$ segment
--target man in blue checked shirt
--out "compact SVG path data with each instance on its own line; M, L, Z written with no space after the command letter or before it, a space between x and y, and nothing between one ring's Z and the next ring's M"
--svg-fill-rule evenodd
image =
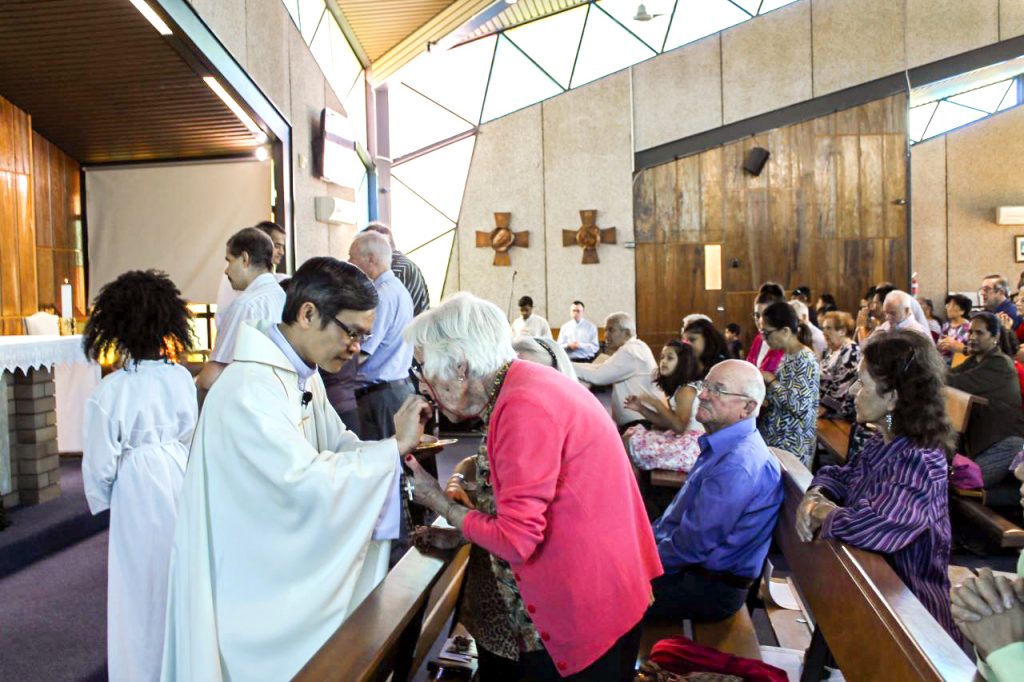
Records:
M743 606L749 589L760 575L783 498L780 465L756 429L756 416L766 393L762 376L754 365L741 360L727 360L713 366L698 397L700 401L696 417L707 431L700 439L701 453L683 488L653 528L665 574L651 582L655 599L646 618L692 619L699 621L716 621L729 617Z

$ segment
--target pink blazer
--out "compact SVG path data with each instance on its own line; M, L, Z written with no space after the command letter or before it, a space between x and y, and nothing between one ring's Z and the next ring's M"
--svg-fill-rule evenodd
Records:
M619 435L605 408L587 389L550 368L524 361L512 363L489 423L488 446L497 517L472 510L465 519L464 534L472 542L510 563L523 600L546 648L563 677L580 671L598 659L642 619L648 606L652 579L663 573L644 506Z
M773 350L768 350L758 368L760 370L772 373L776 373L784 355L783 349L775 349ZM751 363L757 365L756 361L762 345L764 342L761 334L756 334L752 342L746 360Z

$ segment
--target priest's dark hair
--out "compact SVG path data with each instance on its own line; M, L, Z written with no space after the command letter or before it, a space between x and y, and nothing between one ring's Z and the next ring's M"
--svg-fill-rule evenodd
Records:
M269 271L272 267L274 244L268 234L258 227L249 227L238 231L227 241L227 250L233 257L240 257L243 253L248 253L251 265L261 266Z
M167 355L169 349L173 348L175 356L192 349L193 341L189 321L192 316L185 301L173 281L163 272L155 270L140 271L136 270L124 273L101 289L93 304L93 311L84 330L83 349L88 358L96 359L107 350L113 350L121 356L135 360L158 359Z
M344 310L363 311L374 309L378 304L378 296L372 282L358 267L331 257L314 257L306 261L288 281L286 302L282 314L282 323L287 324L296 323L302 303L311 302L321 316L321 329L329 325L329 318L335 317Z

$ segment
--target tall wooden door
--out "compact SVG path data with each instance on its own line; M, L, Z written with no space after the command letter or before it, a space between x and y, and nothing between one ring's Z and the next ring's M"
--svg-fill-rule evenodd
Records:
M635 184L634 201L638 334L654 347L678 335L682 316L692 313L708 314L720 329L732 321L741 325L746 346L753 336L752 306L759 285L766 280L778 281L788 291L802 284L811 287L814 297L826 291L836 297L841 309L855 314L860 297L870 284L887 280L904 287L909 283L907 188L906 96L902 94L785 127L641 171ZM721 259L711 265L721 268L721 289L706 287L705 249L712 244L721 245ZM752 177L741 169L747 152L758 145L772 154L760 175Z

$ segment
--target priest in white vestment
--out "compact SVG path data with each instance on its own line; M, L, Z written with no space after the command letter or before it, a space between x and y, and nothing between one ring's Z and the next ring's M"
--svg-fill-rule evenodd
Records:
M359 349L372 327L377 296L370 280L354 266L331 258L312 258L297 271L290 284L282 323L245 324L240 328L233 363L225 369L207 397L197 426L182 492L171 560L167 622L162 679L184 682L230 680L282 681L292 678L386 574L391 538L397 537L401 510L399 492L400 457L417 446L429 408L413 398L396 414L396 437L377 442L362 442L347 430L327 400L317 366L336 373Z

